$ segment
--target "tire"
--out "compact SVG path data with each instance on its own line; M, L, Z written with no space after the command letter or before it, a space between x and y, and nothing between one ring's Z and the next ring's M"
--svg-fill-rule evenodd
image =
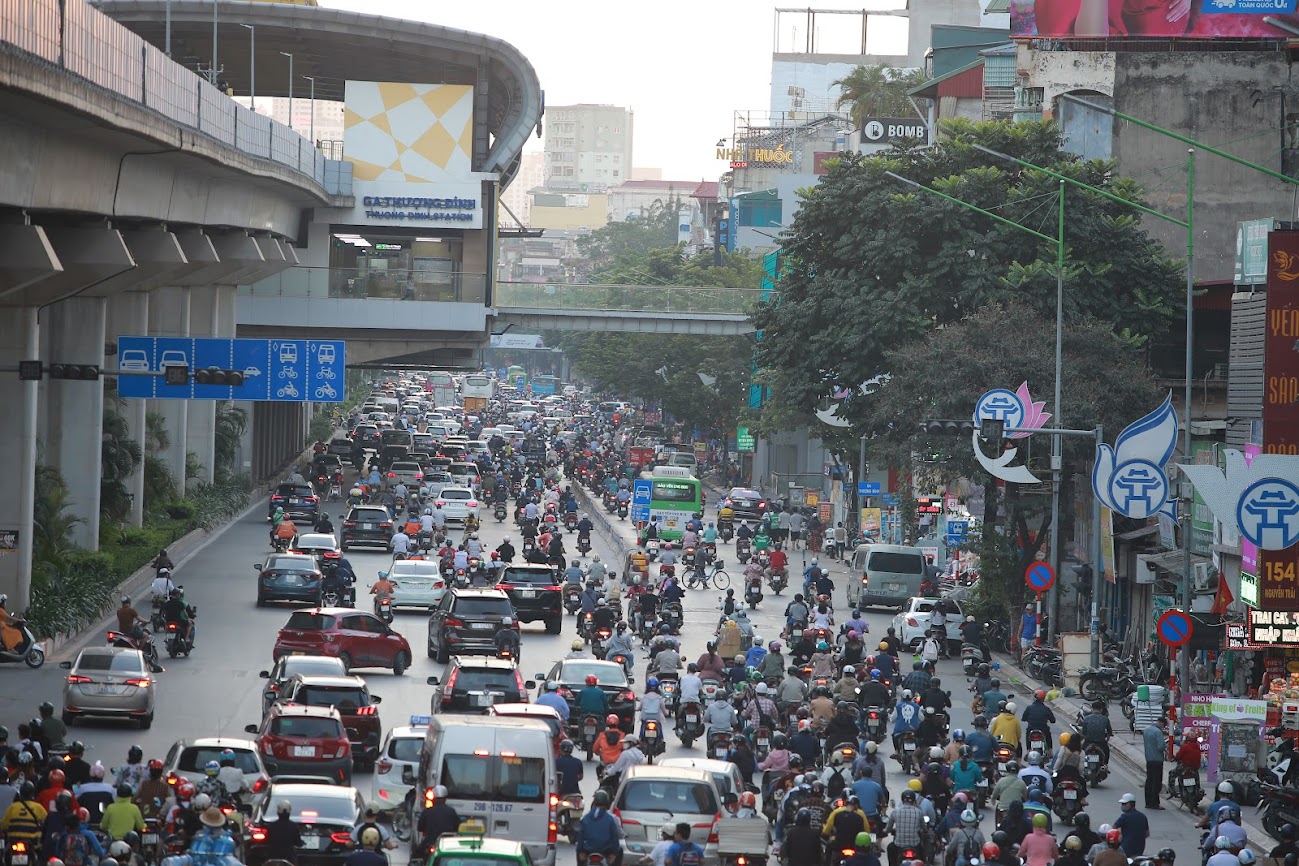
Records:
M409 666L410 660L405 652L400 652L394 659L392 668L394 676L402 676Z
M1107 700L1108 696L1102 682L1099 677L1092 675L1081 677L1079 684L1079 694L1085 701Z
M61 714L61 719L66 727L72 727L76 722L76 715L65 710Z
M449 661L449 653L445 644L440 644L436 650L435 661L440 664L447 664Z
M680 738L680 741L683 748L691 748L694 740L692 737L685 736Z
M345 668L345 672L350 672L352 665L352 659L348 653L344 652L339 654L338 658Z
M391 821L392 830L395 837L402 842L409 842L411 839L411 818L407 809L403 807L397 809L393 814Z
M31 648L24 658L25 663L29 668L36 669L40 668L45 663L45 654L43 650Z
M148 730L152 727L154 719L154 714L151 713L140 720L140 730Z
M731 579L728 573L722 570L718 570L713 573L711 580L713 587L721 592L731 587Z
M340 542L340 552L347 552L349 549L349 544L345 541Z
M427 657L431 659L435 659L436 653L431 647L427 649Z
M547 618L545 621L546 634L556 635L561 633L562 625L562 616L557 616L555 617Z
M265 596L259 593L256 599L256 607L260 608L265 606L267 602L266 601Z

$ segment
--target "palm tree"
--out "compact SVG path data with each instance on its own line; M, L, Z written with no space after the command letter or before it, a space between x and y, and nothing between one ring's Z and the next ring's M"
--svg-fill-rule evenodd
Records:
M223 401L218 403L215 422L214 477L218 482L228 477L232 472L239 447L248 425L248 417L246 411L241 408L233 406Z
M72 532L77 525L84 522L83 518L65 513L71 502L70 494L58 471L40 464L37 468L37 494L34 501L33 528L33 559L45 563L54 562L74 547Z
M885 64L876 66L859 65L846 76L832 83L842 90L836 102L837 107L849 106L849 115L854 125L859 126L869 117L903 117L915 114L906 92L924 82L928 78L922 69L902 70Z
M132 439L126 419L111 408L105 407L103 414L103 435L101 447L101 511L111 520L121 520L130 510L130 497L125 482L140 466L142 459L142 451L140 445Z

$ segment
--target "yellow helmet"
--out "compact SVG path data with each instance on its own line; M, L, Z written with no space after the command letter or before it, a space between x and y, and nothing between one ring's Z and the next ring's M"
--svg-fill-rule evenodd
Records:
M381 836L379 831L373 827L367 827L360 835L360 842L363 848L377 848L381 841Z
M919 779L914 778L909 780L907 784L908 788L913 791L918 793L922 790L922 785Z
M1067 732L1062 732L1059 736L1059 744L1062 746L1067 746L1069 742L1071 734Z
M737 623L732 620L728 620L724 623L724 627L729 628L737 628Z
M886 651L889 649L889 645L887 642L881 641L878 646L879 651Z
M571 645L571 649L576 652L584 649L585 643L581 640L574 640Z

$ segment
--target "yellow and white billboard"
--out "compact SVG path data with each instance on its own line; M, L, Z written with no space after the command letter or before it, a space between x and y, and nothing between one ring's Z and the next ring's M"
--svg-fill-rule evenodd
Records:
M364 181L423 183L463 182L472 180L473 86L457 84L419 84L391 82L347 81L345 87L344 158L353 163L353 180Z

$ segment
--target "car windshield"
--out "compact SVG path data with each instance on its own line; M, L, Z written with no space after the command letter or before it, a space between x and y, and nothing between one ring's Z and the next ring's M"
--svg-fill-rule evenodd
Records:
M203 772L205 765L211 761L220 761L221 754L225 747L219 746L202 747L198 746L184 748L178 758L176 769L187 772ZM254 753L247 750L232 750L234 754L235 764L242 774L251 774L261 772Z
M359 819L354 799L343 797L320 797L295 792L291 800L293 811L292 817L295 822L309 824L321 819L334 822L354 823Z
M617 664L595 664L578 661L568 661L562 667L561 678L563 682L584 682L586 676L594 674L601 685L627 685L625 672Z
M82 654L76 665L78 672L107 672L138 673L144 670L139 653L134 651L125 651L109 653L97 652L92 653L88 652Z
M438 855L432 859L432 866L522 866L526 862L521 858L512 858L473 856Z
M441 495L444 500L468 500L472 498L472 494L469 490L449 489L444 489Z
M377 427L371 424L359 425L356 429L356 435L361 436L372 436L377 435L378 431Z
M286 629L305 631L324 631L330 629L334 623L333 616L306 611L297 611L292 614L285 626Z
M364 690L359 688L345 688L309 686L299 690L295 695L293 702L310 706L333 706L345 713L356 708L368 706L370 702Z
M905 553L882 551L872 551L868 557L867 570L874 571L901 574L909 574L922 575L924 571L924 560L922 555L918 553Z
M703 782L679 780L634 779L627 782L619 794L617 808L627 812L655 812L673 814L713 814L717 812L716 798L711 786Z
M314 716L295 716L279 716L271 722L269 731L272 735L289 738L316 739L337 739L342 737L341 724L337 719Z
M499 619L512 616L513 610L511 603L507 598L486 597L462 597L456 599L454 611L457 616L480 617L491 617Z
M357 509L352 511L348 518L351 521L357 521L382 522L387 520L388 516L386 512L380 509Z
M449 798L514 802L543 802L546 788L545 761L541 758L510 757L499 755L484 754L449 754L444 758L440 780L448 788Z
M652 487L652 499L659 501L672 502L692 502L697 498L698 494L696 486L690 483L682 481L664 481L654 480Z
M265 570L283 572L316 572L315 560L308 557L286 556L276 556L268 559L265 566Z
M520 689L514 670L502 669L462 667L457 670L454 685L454 691L483 691L516 692Z
M550 586L555 585L558 579L552 570L537 571L506 567L500 583L523 586Z
M425 738L422 736L417 738L411 737L395 737L390 740L386 755L394 760L412 763L419 761Z

